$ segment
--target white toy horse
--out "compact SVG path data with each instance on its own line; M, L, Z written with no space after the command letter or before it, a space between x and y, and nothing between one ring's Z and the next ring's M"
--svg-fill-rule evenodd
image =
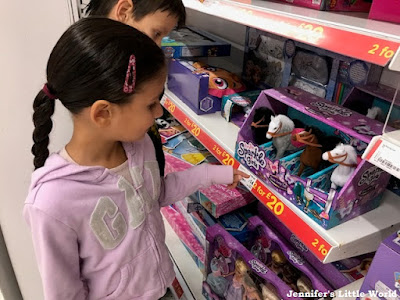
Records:
M343 187L351 176L357 166L357 154L355 149L350 145L345 145L340 142L333 150L323 153L322 158L332 163L338 164L331 176L331 188L335 189L338 187Z
M273 144L276 150L276 155L275 159L279 159L283 157L286 150L292 150L296 148L291 144L291 135L293 130L295 126L293 121L288 117L284 115L280 114L276 116L271 116L271 120L269 124L268 131L266 135L267 139L273 139Z

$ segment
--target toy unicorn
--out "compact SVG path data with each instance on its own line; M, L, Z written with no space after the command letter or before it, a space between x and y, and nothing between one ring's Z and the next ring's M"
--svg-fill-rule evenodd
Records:
M281 114L276 116L271 116L271 120L269 124L268 131L266 135L267 139L273 139L273 144L277 151L275 159L279 159L283 157L286 150L291 150L296 148L291 144L291 135L294 128L294 122L288 117Z
M322 146L319 142L316 134L313 134L313 130L311 127L308 131L304 131L296 134L294 138L296 141L306 145L305 150L301 153L300 158L300 166L297 176L301 176L306 166L310 166L315 172L318 170L320 163L322 159L322 152L321 148Z
M333 150L325 152L322 156L323 159L328 161L339 165L336 167L331 176L331 188L335 189L338 187L343 187L351 176L357 166L357 154L355 149L350 145L345 145L340 142Z

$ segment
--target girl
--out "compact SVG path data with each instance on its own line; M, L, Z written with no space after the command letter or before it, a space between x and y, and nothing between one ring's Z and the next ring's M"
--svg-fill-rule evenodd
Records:
M46 299L131 299L152 300L160 298L175 276L165 243L165 232L159 208L170 204L185 197L198 189L215 183L235 185L245 174L226 166L203 165L160 178L152 142L146 134L147 130L162 113L159 97L163 90L166 76L166 65L162 51L149 37L129 26L104 18L86 18L72 25L62 36L51 53L47 67L47 82L35 98L33 119L35 127L33 134L34 171L30 190L24 209L24 216L31 229ZM71 112L74 126L72 138L61 152L49 155L48 146L56 98Z

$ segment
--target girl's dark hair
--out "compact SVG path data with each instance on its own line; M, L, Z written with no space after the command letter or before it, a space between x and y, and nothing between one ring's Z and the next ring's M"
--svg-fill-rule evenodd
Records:
M100 99L106 100L112 103L124 104L130 101L132 95L146 82L159 75L165 66L165 57L162 51L148 36L129 26L106 18L85 18L72 25L61 37L52 51L47 66L47 86L50 92L73 114L77 114L84 108L89 107L95 102ZM55 101L42 90L36 96L33 105L34 112L33 117L34 127L32 152L34 156L34 165L36 169L42 166L49 155L48 145L49 141L49 134L52 129L52 122L51 117L54 113ZM134 93L127 94L123 91L123 87L128 69L129 58L133 53L136 58L136 84Z
M168 12L172 15L176 16L178 20L178 27L181 27L185 25L186 17L186 13L185 8L181 0L131 0L134 7L133 16L136 21L139 21L147 15L154 13L159 10ZM112 9L117 4L118 0L91 0L86 9L86 14L93 16L108 16Z

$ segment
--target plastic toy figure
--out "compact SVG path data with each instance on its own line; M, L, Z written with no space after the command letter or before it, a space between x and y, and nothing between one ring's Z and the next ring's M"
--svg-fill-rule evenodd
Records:
M244 291L243 300L262 300L262 297L256 285L249 275L247 273L244 277L243 283L244 287Z
M291 143L291 135L294 128L294 122L288 117L284 115L280 114L275 117L271 115L271 120L269 124L268 131L266 137L269 139L273 138L273 144L276 149L276 154L275 159L279 159L283 157L286 150L294 149L294 147Z
M271 110L265 107L260 107L255 110L253 121L251 124L251 126L253 133L255 142L257 145L261 145L267 142L269 141L266 137L266 136L268 129L269 122L271 118L274 114Z
M235 262L235 271L234 276L233 276L231 285L229 286L225 296L226 300L243 300L244 290L244 277L248 275L249 269L245 262L240 258L238 258Z

